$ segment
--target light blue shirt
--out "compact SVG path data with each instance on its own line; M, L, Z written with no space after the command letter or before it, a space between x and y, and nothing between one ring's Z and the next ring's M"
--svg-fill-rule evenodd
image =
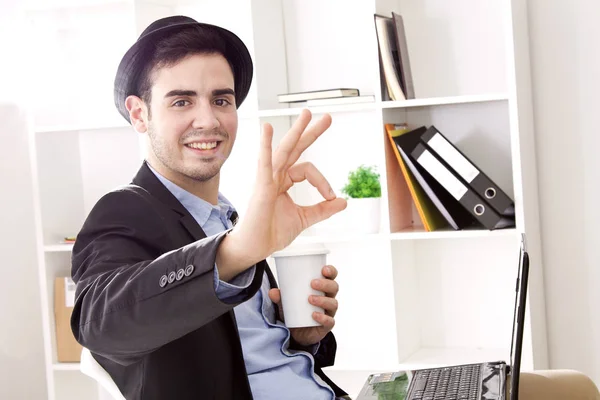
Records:
M289 349L290 332L281 321L275 319L275 305L268 296L269 281L265 271L263 276L261 288L252 298L234 308L248 377L253 396L257 400L284 399L297 400L334 400L335 396L333 390L314 373L314 359L308 352ZM209 237L232 227L230 216L235 210L231 203L221 194L218 195L218 205L213 205L179 187L162 176L150 167L156 176L190 213ZM223 301L233 301L240 291L248 287L254 278L255 270L254 266L229 282L220 281L216 265L214 269L216 295Z

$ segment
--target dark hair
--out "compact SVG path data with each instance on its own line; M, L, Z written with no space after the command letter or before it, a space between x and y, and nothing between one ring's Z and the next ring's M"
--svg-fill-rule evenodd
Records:
M162 39L155 44L153 51L153 55L143 70L138 81L137 94L149 107L151 100L151 93L152 83L151 76L154 71L160 68L172 66L186 57L195 54L222 54L225 58L226 50L226 43L218 33L214 29L204 26L191 26ZM227 60L230 67L235 77L234 67L230 60Z

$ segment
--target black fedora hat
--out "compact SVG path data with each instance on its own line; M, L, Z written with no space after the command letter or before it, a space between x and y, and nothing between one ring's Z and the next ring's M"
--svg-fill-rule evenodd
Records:
M193 27L199 27L206 31L217 34L225 43L225 57L232 67L234 76L234 88L237 108L241 105L249 91L253 74L253 63L248 49L238 36L226 29L213 25L198 22L188 16L170 16L156 21L149 25L123 57L118 67L114 83L114 101L119 113L130 123L129 113L125 106L125 100L130 95L139 96L139 80L146 66L153 58L157 43L161 40L179 31Z

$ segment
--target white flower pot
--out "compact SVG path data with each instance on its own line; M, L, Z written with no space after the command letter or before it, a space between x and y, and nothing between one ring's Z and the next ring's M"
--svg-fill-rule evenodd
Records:
M351 198L347 200L347 208L343 211L346 222L346 226L349 232L356 233L363 233L368 234L375 233L379 233L380 229L380 209L381 197L376 198Z
M380 198L348 198L346 209L324 221L318 223L310 228L309 235L331 235L360 234L379 233L380 227Z

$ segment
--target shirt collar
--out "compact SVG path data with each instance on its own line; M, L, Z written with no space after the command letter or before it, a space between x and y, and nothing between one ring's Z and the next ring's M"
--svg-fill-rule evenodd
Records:
M212 211L214 210L219 214L224 214L228 220L235 210L234 206L232 204L222 193L218 192L218 205L214 205L184 189L172 182L163 176L148 163L150 169L163 184L192 215L202 228L205 225L209 218Z

